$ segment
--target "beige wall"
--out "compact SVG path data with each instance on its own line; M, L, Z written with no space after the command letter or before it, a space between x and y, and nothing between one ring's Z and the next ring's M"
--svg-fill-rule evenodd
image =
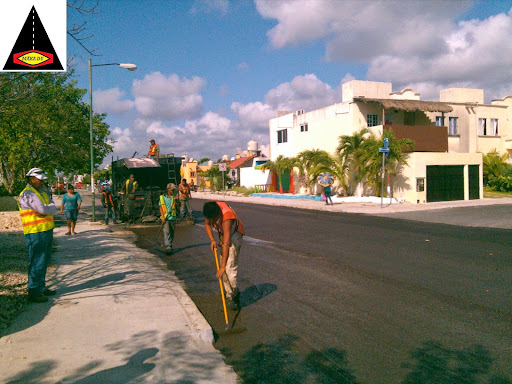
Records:
M426 188L424 192L416 192L416 178L426 178L426 172L427 166L436 165L465 165L465 200L469 199L469 191L468 174L467 165L479 165L481 181L483 176L482 161L482 154L478 153L469 154L465 153L438 153L416 152L411 154L407 160L409 166L404 168L401 179L395 181L394 198L403 198L407 201L413 203L426 203ZM483 198L483 186L480 182L480 197Z
M347 102L352 101L354 97L363 96L369 98L389 98L392 91L392 83L369 81L353 80L342 84L342 101Z

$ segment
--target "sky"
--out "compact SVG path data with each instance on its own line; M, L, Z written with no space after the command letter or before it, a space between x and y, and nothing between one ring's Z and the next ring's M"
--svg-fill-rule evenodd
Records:
M312 110L341 102L341 85L350 79L391 82L394 91L410 88L421 94L421 100L439 100L439 90L452 87L484 88L485 101L512 95L512 0L463 1L455 0L137 0L80 0L84 8L95 7L93 14L68 8L68 27L84 24L83 44L93 56L68 35L67 50L78 87L88 89L88 58L95 65L109 63L134 63L139 68L134 72L115 66L99 66L92 69L93 109L95 113L107 113L106 121L110 126L114 152L106 157L103 166L118 158L147 155L150 139L155 139L163 154L187 155L197 160L207 157L215 161L226 155L234 157L239 147L246 151L249 139L266 146L270 143L268 122L280 110Z

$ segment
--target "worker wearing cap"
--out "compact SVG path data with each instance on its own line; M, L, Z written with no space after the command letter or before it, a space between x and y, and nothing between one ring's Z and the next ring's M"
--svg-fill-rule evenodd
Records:
M157 144L156 143L154 139L153 139L151 140L150 141L150 146L147 157L149 158L158 159L159 157L159 145Z
M164 236L164 245L168 254L171 254L173 250L172 245L174 237L176 222L177 218L176 199L175 192L176 194L176 185L170 182L167 186L167 193L160 195L160 210Z
M48 300L47 296L55 295L57 291L46 288L46 272L52 249L54 222L53 216L57 211L55 204L45 191L45 183L44 182L47 178L44 173L40 168L32 168L26 175L27 185L23 191L19 194L19 207L25 240L28 247L29 258L28 273L28 297L29 301L38 303L47 302Z

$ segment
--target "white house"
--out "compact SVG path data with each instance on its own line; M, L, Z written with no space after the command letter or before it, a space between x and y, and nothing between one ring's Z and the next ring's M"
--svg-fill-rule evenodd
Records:
M500 153L512 153L512 131L510 119L512 96L485 104L482 90L453 88L440 91L440 101L420 101L420 95L409 89L392 93L392 83L353 80L342 85L342 102L312 111L281 111L276 118L269 120L271 155L273 161L280 155L292 157L305 150L321 149L334 154L341 135L350 135L367 127L377 134L382 134L383 129L392 129L396 138L412 138L415 142L415 152L411 153L400 177L393 180L393 197L416 203L446 200L479 199L483 197L482 168L482 154L496 149Z

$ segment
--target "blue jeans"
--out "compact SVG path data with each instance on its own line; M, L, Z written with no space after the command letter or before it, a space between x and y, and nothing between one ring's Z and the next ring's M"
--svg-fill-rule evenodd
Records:
M192 211L189 198L186 200L180 200L180 214L181 218L185 218L185 212L188 211L188 215L191 219L193 217L192 215Z
M46 276L47 266L50 259L53 239L53 229L47 231L25 235L25 241L28 247L29 258L28 275L28 292L29 296L40 296L46 285Z
M172 247L174 236L176 224L176 220L171 220L166 222L163 226L164 242L164 246L167 247Z
M113 223L115 223L115 219L116 221L114 210L112 206L109 206L105 208L105 224L108 224L109 220L109 216L113 218L112 219Z

